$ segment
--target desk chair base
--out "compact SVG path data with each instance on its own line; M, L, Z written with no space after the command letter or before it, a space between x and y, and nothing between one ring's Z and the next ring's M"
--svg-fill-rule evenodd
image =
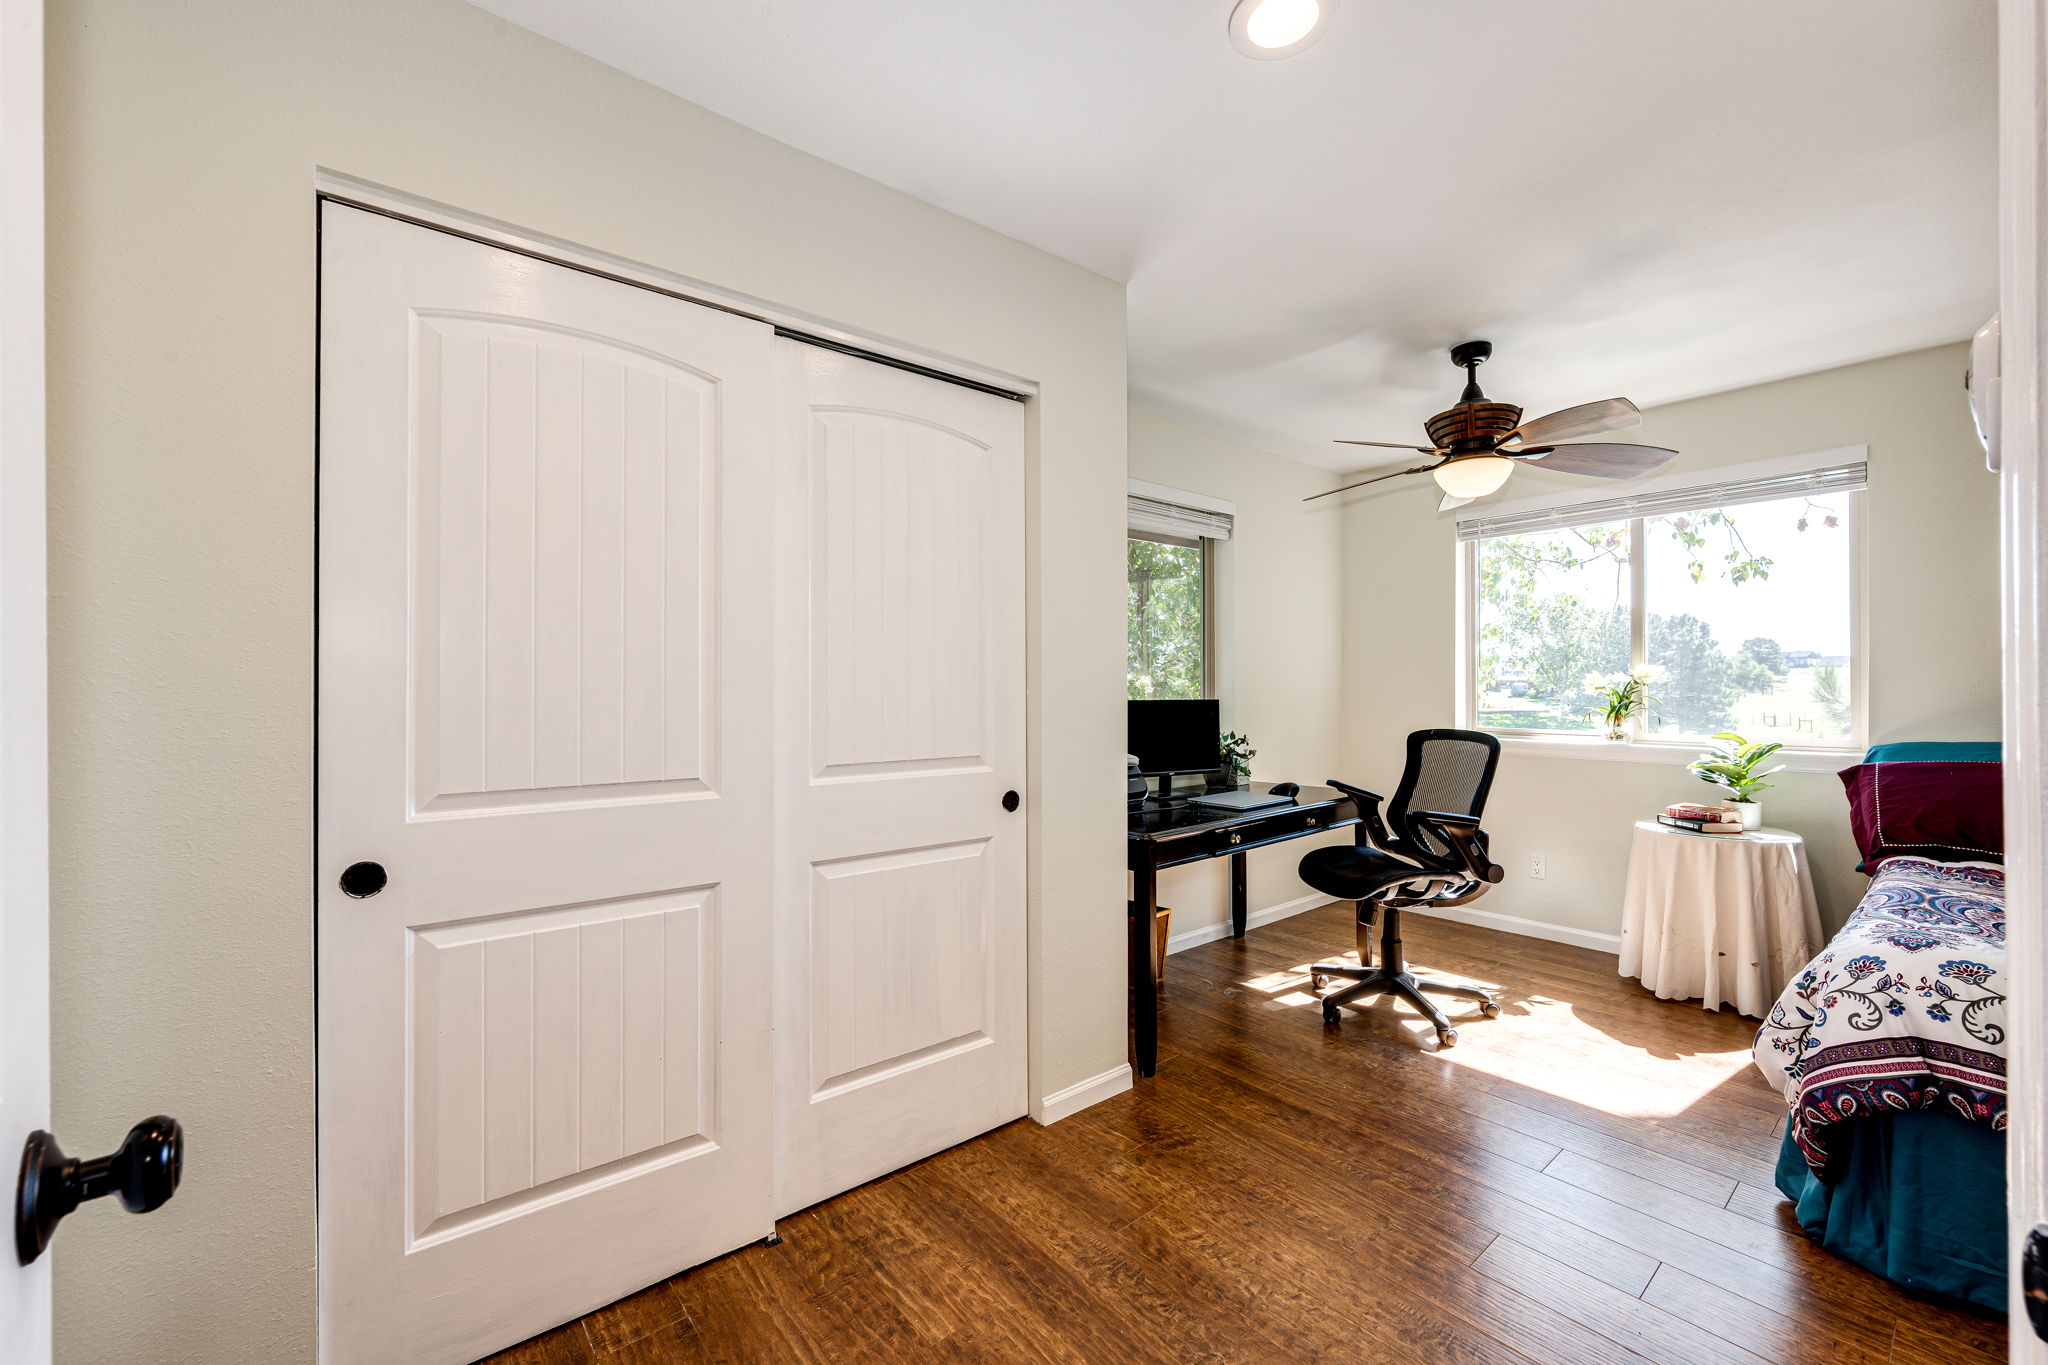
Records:
M1319 994L1333 977L1355 983L1322 998L1322 1014L1326 1026L1341 1023L1341 1006L1371 995L1390 994L1409 1001L1435 1028L1440 1049L1455 1046L1457 1031L1435 1003L1422 993L1430 991L1478 1002L1484 1018L1497 1018L1501 1008L1484 990L1471 986L1414 977L1406 968L1400 935L1400 908L1388 906L1381 941L1380 966L1369 966L1369 935L1379 909L1361 904L1358 920L1358 935L1361 964L1318 963L1310 968L1312 986Z

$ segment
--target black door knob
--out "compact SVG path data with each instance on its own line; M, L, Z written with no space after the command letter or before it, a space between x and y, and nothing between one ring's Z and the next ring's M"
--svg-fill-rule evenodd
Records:
M165 1204L177 1190L182 1168L182 1131L175 1119L159 1114L133 1126L118 1151L100 1158L82 1159L65 1156L52 1134L38 1129L26 1140L18 1183L15 1228L17 1256L23 1266L35 1261L47 1246L59 1221L84 1202L113 1192L131 1213L147 1213Z
M339 887L348 896L359 899L374 896L384 889L388 881L388 874L382 864L372 861L352 863L339 877Z
M2023 1244L2021 1278L2024 1304L2031 1326L2037 1336L2048 1339L2048 1225L2037 1224L2029 1233Z
M1002 798L1002 805L1005 811L1012 812L1018 809L1020 802L1020 797L1018 792L1014 790L1007 791Z

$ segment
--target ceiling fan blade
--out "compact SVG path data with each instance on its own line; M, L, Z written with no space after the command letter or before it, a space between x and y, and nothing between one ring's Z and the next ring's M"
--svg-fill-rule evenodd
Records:
M1437 510L1440 513L1451 510L1468 504L1476 500L1469 497L1463 497L1447 494L1441 499Z
M1419 451L1423 453L1436 454L1441 453L1440 448L1414 445L1360 440L1350 440L1339 438L1334 443L1349 444L1381 448Z
M1313 495L1301 500L1307 502L1330 496L1378 482L1404 475L1427 471L1434 468L1434 465L1419 465L1407 469L1399 470Z
M1596 442L1558 446L1543 454L1525 457L1543 470L1617 480L1633 478L1654 471L1676 456L1679 452L1670 449L1640 445Z
M1642 414L1633 402L1625 398L1614 398L1568 408L1526 422L1503 438L1503 442L1517 440L1526 445L1555 443L1632 427L1640 424Z

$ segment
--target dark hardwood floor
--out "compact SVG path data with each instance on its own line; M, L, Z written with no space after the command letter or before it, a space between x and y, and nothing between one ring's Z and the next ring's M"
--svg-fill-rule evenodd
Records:
M1782 1106L1746 1059L1754 1022L1662 1001L1615 976L1613 957L1413 916L1406 935L1414 968L1498 986L1504 1014L1491 1022L1462 1007L1458 1047L1440 1054L1419 1016L1378 1003L1325 1031L1300 968L1351 941L1349 906L1333 905L1170 959L1159 1076L1050 1129L1022 1121L781 1222L782 1244L743 1249L493 1358L502 1365L644 1365L651 1362L1046 1361L1050 1362L1357 1361L1471 1365L1777 1365L1977 1365L2005 1359L2005 1324L1927 1306L1805 1242L1771 1184Z

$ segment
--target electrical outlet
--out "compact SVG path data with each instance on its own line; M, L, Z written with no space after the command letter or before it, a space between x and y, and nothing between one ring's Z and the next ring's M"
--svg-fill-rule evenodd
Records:
M1534 879L1546 879L1546 856L1542 854L1531 854L1529 858L1529 876Z

